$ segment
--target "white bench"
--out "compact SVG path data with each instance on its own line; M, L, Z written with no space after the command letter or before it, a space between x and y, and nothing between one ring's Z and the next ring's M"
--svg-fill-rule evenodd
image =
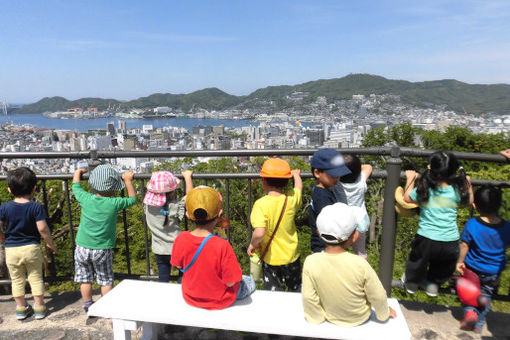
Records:
M397 313L397 318L381 323L373 317L365 324L351 328L340 327L326 322L319 325L309 324L304 318L301 293L276 292L257 290L248 298L237 302L225 309L212 311L190 306L182 299L181 286L177 284L130 280L124 280L111 291L91 306L88 313L92 316L111 318L113 323L114 339L131 339L130 331L143 327L143 339L157 339L159 325L166 324L273 334L334 339L410 339L411 335L404 316L396 299L388 299L388 303Z

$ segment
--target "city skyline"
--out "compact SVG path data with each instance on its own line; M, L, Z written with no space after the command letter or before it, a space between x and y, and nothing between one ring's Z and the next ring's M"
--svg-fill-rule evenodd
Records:
M318 79L342 77L350 73L371 73L390 79L401 79L414 82L449 78L469 83L510 83L510 45L507 38L510 27L510 3L503 1L436 1L411 5L403 1L381 1L370 5L351 1L336 3L324 1L288 1L276 2L262 1L249 5L220 1L212 3L194 2L156 2L142 5L137 2L102 2L72 3L56 1L20 2L0 2L0 25L2 45L7 47L3 52L0 76L0 99L15 103L31 103L48 96L63 96L70 100L86 97L116 98L122 100L137 98L155 93L188 93L208 87L215 87L234 95L245 95L259 88L275 85L292 85Z

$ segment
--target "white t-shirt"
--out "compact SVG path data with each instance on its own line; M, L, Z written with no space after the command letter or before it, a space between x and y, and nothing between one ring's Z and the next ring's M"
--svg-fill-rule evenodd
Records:
M365 194L368 189L366 182L366 176L362 171L360 175L354 183L344 183L340 181L337 184L333 189L334 194L337 202L345 203L350 206L356 206L361 207L364 211L366 215L363 222L358 225L357 230L360 232L364 232L368 229L369 223L368 212L367 214L365 203Z

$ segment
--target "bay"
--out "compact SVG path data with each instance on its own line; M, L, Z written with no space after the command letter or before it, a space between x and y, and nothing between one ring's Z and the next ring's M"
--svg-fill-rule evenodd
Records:
M177 117L176 118L146 119L119 119L115 117L111 117L91 119L56 119L48 118L40 114L11 114L9 115L0 115L0 124L11 123L19 125L28 124L41 128L48 128L70 130L76 130L81 132L85 132L90 129L102 128L106 128L107 123L114 122L117 128L119 121L126 121L126 129L140 128L144 125L151 125L155 128L167 126L182 127L190 130L195 126L218 126L222 124L226 127L239 127L259 124L250 120L237 120L217 119L203 118L205 119Z

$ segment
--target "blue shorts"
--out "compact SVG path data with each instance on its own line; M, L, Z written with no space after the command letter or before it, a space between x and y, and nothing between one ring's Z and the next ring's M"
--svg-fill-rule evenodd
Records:
M98 284L102 286L112 286L114 282L113 263L113 253L112 249L89 249L77 245L75 251L74 257L75 271L74 281L80 283L87 283L91 282L95 279Z
M250 276L242 275L242 280L239 282L239 286L237 295L236 300L241 300L249 296L254 292L256 287L254 281Z

